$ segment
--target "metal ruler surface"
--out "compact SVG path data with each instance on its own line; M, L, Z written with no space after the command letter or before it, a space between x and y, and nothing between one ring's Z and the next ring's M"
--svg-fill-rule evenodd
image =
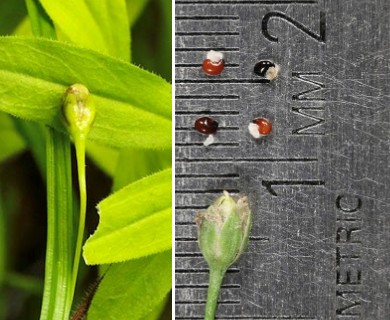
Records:
M390 1L350 0L255 1L251 0L176 0L176 214L176 319L203 319L208 277L208 268L199 251L194 220L196 212L205 208L224 190L248 195L254 216L254 223L248 250L228 272L221 291L217 315L218 319L386 320L390 319L390 72ZM202 144L204 137L194 130L194 121L200 116L210 116L220 123L216 143L206 148ZM222 51L226 57L226 67L220 76L208 77L200 68L207 51L212 49ZM262 59L275 61L282 69L276 81L268 83L253 73L253 66ZM257 116L272 120L273 134L263 139L253 140L247 129L248 123Z

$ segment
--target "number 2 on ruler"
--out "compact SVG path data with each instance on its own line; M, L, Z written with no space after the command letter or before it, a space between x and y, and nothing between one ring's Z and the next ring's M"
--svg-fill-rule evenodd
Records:
M320 12L320 30L319 34L312 31L307 27L293 18L281 12L269 12L263 17L262 24L262 32L265 37L269 40L273 42L278 42L278 37L271 35L268 30L268 22L273 18L279 18L286 21L291 24L317 41L321 42L325 42L326 36L325 38L326 28L326 18L324 12Z

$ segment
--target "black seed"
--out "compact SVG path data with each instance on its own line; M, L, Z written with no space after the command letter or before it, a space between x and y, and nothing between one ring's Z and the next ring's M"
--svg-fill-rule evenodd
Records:
M195 128L198 132L206 134L212 134L216 132L218 128L218 122L217 122L211 118L207 117L201 117L195 121Z
M266 77L267 72L269 69L270 68L275 68L275 64L273 62L266 60L265 60L258 62L254 67L254 73L262 77Z

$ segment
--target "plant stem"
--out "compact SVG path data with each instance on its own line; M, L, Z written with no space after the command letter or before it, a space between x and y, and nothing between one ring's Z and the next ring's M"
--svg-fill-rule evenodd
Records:
M47 186L47 202L48 210L47 242L45 270L44 293L40 320L68 320L72 303L72 296L71 291L72 285L71 281L72 277L72 261L74 250L72 239L73 235L73 228L74 216L73 218L71 171L70 150L70 143L68 137L50 128L46 128L46 144Z
M80 217L76 247L73 246L74 234L74 225L72 193L70 143L69 138L48 128L47 133L46 153L48 212L48 227L44 291L40 320L63 319L68 319L72 305L76 283L85 221L86 202L84 157L85 151L85 140L76 147L80 189ZM31 22L33 34L38 37L43 37L57 39L53 23L38 0L25 0ZM41 159L40 164L45 163ZM72 265L72 258L74 252Z
M205 314L205 320L214 320L220 290L222 283L226 270L222 270L218 268L210 268L209 285L208 291L207 294L207 298Z
M86 189L85 166L85 147L86 141L84 135L79 135L74 138L75 147L76 151L77 164L78 178L80 198L80 203L79 220L77 236L76 245L74 256L73 264L72 281L72 298L73 298L75 290L77 279L78 272L84 233L86 214L86 210L87 198Z

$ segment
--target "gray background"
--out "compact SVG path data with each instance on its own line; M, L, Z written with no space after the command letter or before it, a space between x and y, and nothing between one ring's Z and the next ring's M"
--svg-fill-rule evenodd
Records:
M219 319L354 319L375 320L390 319L390 218L389 205L390 77L389 73L390 43L390 0L269 1L197 1L177 0L176 5L176 276L176 319L203 319L207 287L208 269L199 252L196 240L195 213L212 203L222 190L248 195L255 219L248 250L227 274L221 292L217 315ZM271 41L262 34L262 20L268 12L282 12L318 35L320 28L320 12L325 13L325 42L317 40L281 17L272 17L267 24L270 36L278 37L278 42ZM203 115L210 115L221 124L216 143L206 148L202 144L204 137L193 129L194 120ZM227 65L221 76L207 77L200 68L209 49L218 49L225 53ZM262 83L253 72L253 65L261 59L271 59L281 66L281 74L274 83ZM256 142L247 131L247 124L255 117L268 117L275 126L272 135Z

